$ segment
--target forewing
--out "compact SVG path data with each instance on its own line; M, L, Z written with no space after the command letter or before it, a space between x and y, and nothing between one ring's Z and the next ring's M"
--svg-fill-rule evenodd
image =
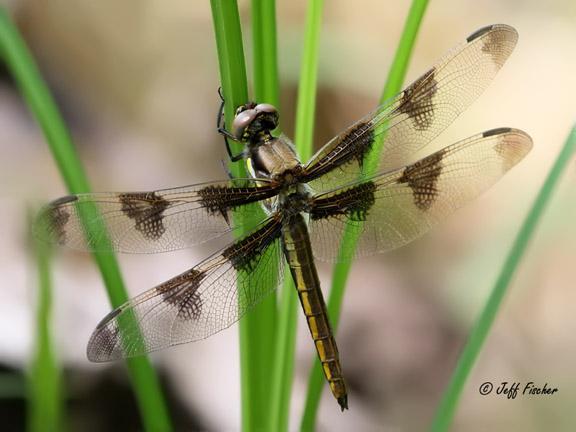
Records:
M521 130L501 128L488 131L454 144L402 169L374 177L368 181L354 183L346 187L316 196L312 206L310 231L315 257L326 260L347 260L359 255L367 255L394 249L404 245L422 235L431 227L490 187L529 152L532 146L531 138ZM344 232L349 232L347 244L338 255ZM350 238L358 238L357 249L353 248Z
M257 230L189 270L134 298L110 313L99 323L90 339L87 350L89 361L101 362L139 355L175 345L203 339L228 327L237 321L249 310L275 289L283 277L283 262L280 241L281 224L277 218L270 218Z
M445 57L403 91L329 142L314 155L306 167L305 181L311 181L312 188L318 191L327 191L356 180L367 170L365 157L372 147L375 139L383 139L383 148L374 174L399 168L411 162L410 156L430 142L441 132L483 92L514 49L518 35L512 27L505 25L493 25L481 29L468 37L466 41L452 49Z
M215 182L149 192L99 193L72 195L61 198L49 204L42 209L36 221L36 232L39 237L74 249L87 250L112 250L131 253L152 253L179 249L204 242L231 231L239 226L232 218L232 211L237 212L249 219L262 212L260 206L252 203L277 195L277 188L266 180L234 179L226 181ZM83 220L87 220L89 229L85 229Z

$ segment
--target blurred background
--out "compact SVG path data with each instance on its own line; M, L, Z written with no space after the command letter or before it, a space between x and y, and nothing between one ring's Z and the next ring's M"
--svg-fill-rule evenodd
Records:
M513 25L521 35L515 51L486 93L429 147L430 151L489 128L509 126L526 130L534 139L534 150L494 188L421 239L393 253L357 261L353 266L337 339L350 390L350 410L341 415L325 388L318 423L319 431L419 431L427 428L468 334L494 282L522 220L576 118L576 3L571 0L460 1L432 0L424 18L406 83L418 77L449 49L481 26L499 22ZM220 161L226 157L220 136L215 133L219 78L209 1L166 0L114 1L64 0L15 0L7 2L67 120L95 191L120 191L157 189L226 178ZM575 431L576 357L574 306L576 299L576 165L572 163L520 268L463 395L453 427L453 431L518 430ZM0 69L0 416L3 430L23 430L25 421L25 376L35 345L36 269L28 241L27 211L67 193L41 134L4 67ZM65 382L66 415L70 430L140 430L138 416L123 364L90 364L85 357L85 346L95 325L110 309L99 274L89 255L60 249L55 257L53 335ZM373 108L379 98L410 2L330 0L325 7L321 46L315 142L319 146ZM179 430L240 430L238 331L236 326L206 340L153 354L168 396L171 413ZM291 137L306 4L305 0L277 2L282 129ZM168 254L121 256L122 271L132 296L189 268L214 249L210 245ZM291 430L297 430L302 412L308 375L315 354L303 318L299 317L294 391L291 409ZM481 396L477 390L484 381L533 382L559 388L554 396L527 397ZM248 66L250 62L250 2L240 2ZM330 287L331 266L319 263L323 287Z

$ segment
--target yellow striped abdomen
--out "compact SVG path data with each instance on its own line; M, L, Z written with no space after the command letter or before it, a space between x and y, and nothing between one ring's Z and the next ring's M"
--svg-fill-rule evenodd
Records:
M282 232L283 247L307 322L326 378L333 394L343 410L348 408L347 403L347 392L342 374L338 351L329 321L312 253L307 227L302 215L298 214L290 217L289 221L283 225Z

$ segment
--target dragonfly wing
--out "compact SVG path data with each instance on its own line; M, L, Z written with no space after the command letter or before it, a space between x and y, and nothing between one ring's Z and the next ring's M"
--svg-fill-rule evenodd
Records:
M403 91L330 141L313 156L306 167L303 181L309 181L312 188L320 192L327 191L359 179L362 174L372 174L397 169L408 164L411 156L426 145L448 126L483 92L514 49L518 36L516 30L506 25L492 25L477 31L453 49L434 66ZM381 153L375 164L366 164L366 156L378 140L383 140Z
M95 362L101 362L136 356L175 345L200 340L229 327L277 287L283 279L283 262L280 238L281 224L278 218L270 217L260 228L212 256L191 269L136 297L109 313L97 326L90 339L87 350L88 359Z
M519 130L508 128L501 128L488 131L456 143L404 168L376 176L366 181L353 183L345 187L316 196L312 205L310 231L315 257L331 261L345 261L357 256L368 255L398 248L422 235L457 209L489 188L528 153L532 146L532 140L527 134ZM347 231L347 239L357 238L357 248L349 241L339 254L341 241Z
M204 242L229 232L238 227L231 218L233 210L248 218L262 213L260 206L253 203L277 195L276 186L266 180L244 179L229 180L156 191L119 193L94 193L65 196L47 205L41 210L35 223L37 235L45 240L80 250L112 250L131 253L154 253L179 249ZM85 229L84 219L88 221L89 229Z

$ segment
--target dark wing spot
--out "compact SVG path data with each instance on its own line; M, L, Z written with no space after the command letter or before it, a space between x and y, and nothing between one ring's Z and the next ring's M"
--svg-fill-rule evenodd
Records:
M414 83L404 90L403 95L397 110L402 113L406 114L412 119L414 126L417 130L425 130L431 125L434 118L434 109L433 98L437 91L437 82L434 75L436 69L431 69L418 79Z
M262 254L266 251L267 247L280 237L281 233L281 225L278 220L273 219L264 227L256 231L233 244L224 250L222 254L226 259L230 261L232 265L235 269L249 272L254 270L254 268Z
M121 313L123 309L120 307L118 307L107 314L98 324L96 328L96 329L100 329L104 327Z
M67 204L72 202L76 202L78 200L78 196L74 195L69 195L57 199L53 201L52 201L51 205L55 207L60 205Z
M346 152L350 159L356 159L358 165L362 168L365 156L368 153L372 146L374 137L374 131L373 131L371 122L360 122L341 136L340 141L333 151L338 151L346 149ZM343 163L348 162L348 158L339 164L340 165Z
M502 128L497 128L486 131L481 135L484 137L488 137L496 135L498 135L511 132L512 130L511 128L507 127L500 127Z
M234 210L243 205L263 200L271 197L277 194L277 188L274 186L250 187L209 186L199 190L198 193L201 199L200 204L211 214L220 214L230 226L228 211Z
M484 34L490 31L491 31L494 26L493 25L489 25L479 29L473 33L467 38L467 42L471 42L476 39L480 37Z
M177 317L183 321L196 320L200 318L202 310L203 302L201 297L198 292L199 285L205 276L204 272L193 269L191 269L156 288L157 292L161 294L164 301L173 306L178 307Z
M228 225L230 225L230 221L228 215L228 211L231 210L237 206L231 199L231 190L232 188L224 186L208 186L199 190L198 194L201 198L201 205L211 214L216 214L220 213Z
M135 229L143 234L145 238L152 240L157 240L162 237L165 231L163 220L163 213L170 205L168 201L158 195L154 192L145 192L143 193L127 193L119 195L119 199L122 205L121 209L124 214L135 222Z
M376 188L374 182L368 181L325 198L320 198L313 202L310 213L312 220L327 218L340 215L345 215L350 219L354 221L365 221L370 208L374 205L375 199L374 195Z
M357 161L358 165L362 168L364 163L364 159L366 155L370 150L373 144L374 137L373 122L359 122L351 127L339 136L328 153L322 157L323 162L314 168L312 175L305 175L302 181L309 182L335 169L335 168L346 164L353 160Z
M421 210L425 211L429 209L435 201L438 194L437 183L442 170L443 151L439 151L405 168L401 176L397 181L408 184L412 191L415 205Z

